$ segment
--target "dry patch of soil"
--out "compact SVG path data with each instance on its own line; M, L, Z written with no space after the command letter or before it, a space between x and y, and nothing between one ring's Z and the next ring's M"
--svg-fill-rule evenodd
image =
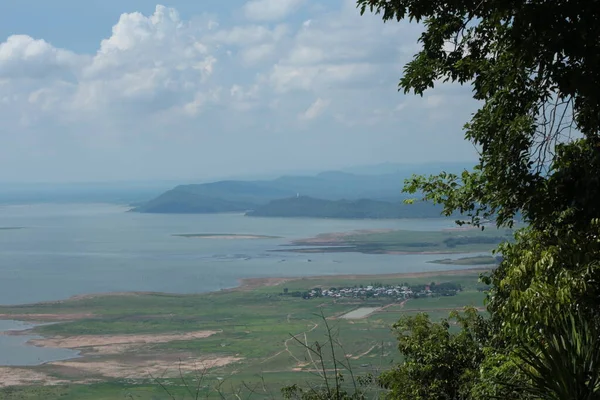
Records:
M45 364L43 368L53 373L57 373L70 378L60 379L45 373L28 368L0 367L0 387L39 385L48 386L66 384L98 382L105 378L138 379L167 378L177 378L184 374L195 372L201 373L212 368L222 367L242 360L242 357L228 356L217 356L191 357L187 354L165 354L161 355L154 355L123 357L118 357L107 359L95 359L91 360L85 358L67 361L58 361Z
M43 347L77 349L102 354L119 354L132 349L146 344L165 343L175 341L180 341L200 339L209 337L219 332L216 331L196 331L192 332L171 334L149 334L145 335L141 334L125 335L91 335L73 336L65 337L57 336L49 338L35 339L30 340L27 344Z
M270 287L277 286L290 281L299 278L245 278L240 280L241 285L237 287L229 290L251 290L263 287Z
M193 372L200 372L212 368L221 367L242 360L240 357L225 356L223 357L212 357L190 358L178 360L174 360L173 357L154 357L146 359L135 358L123 359L110 359L99 361L74 360L70 361L60 361L49 363L53 366L64 367L77 370L80 374L87 374L90 376L102 376L112 378L134 379L165 378L169 378L178 377L182 374Z
M44 385L55 385L67 383L67 381L57 379L43 373L34 371L29 369L6 367L0 367L0 387L18 386L25 385L43 384Z

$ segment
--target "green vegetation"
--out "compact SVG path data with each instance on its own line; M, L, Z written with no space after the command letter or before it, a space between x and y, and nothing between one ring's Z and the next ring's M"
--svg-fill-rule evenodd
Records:
M381 15L384 21L414 21L424 24L419 41L421 49L405 67L399 89L420 95L440 82L469 84L480 107L465 126L465 136L479 151L479 161L472 171L458 174L443 172L434 176L416 176L406 181L405 191L442 205L447 216L459 211L469 217L468 223L476 226L493 216L498 227L512 227L517 214L528 224L517 232L514 241L501 243L502 263L482 281L489 286L487 308L491 318L484 319L472 311L459 318L455 327L447 321L433 322L425 316L404 317L395 326L402 360L378 380L387 391L386 398L472 400L496 398L517 399L597 399L600 395L599 343L600 315L600 80L596 77L600 62L600 9L594 1L510 1L357 0L361 13L369 10ZM325 398L322 389L299 397L304 400Z
M418 218L432 218L441 216L442 208L425 202L418 202L412 205L367 199L353 200L325 200L303 196L274 200L245 214L248 216L265 217L301 217L324 218L371 219Z
M392 231L346 234L325 234L309 239L303 239L292 242L292 246L310 246L279 251L291 251L303 253L328 252L358 252L368 254L411 253L453 253L490 252L502 242L512 240L512 230L508 229L497 230L493 229L482 230L449 231Z
M110 339L111 335L170 334L211 330L219 332L206 338L155 343L149 342L135 348L119 350L119 354L89 353L78 365L92 363L99 372L103 370L102 363L132 362L127 374L140 373L137 378L110 378L88 369L75 370L50 364L26 369L45 374L51 379L61 379L71 383L50 387L29 386L0 389L0 397L10 399L44 399L57 397L69 399L108 399L125 397L128 392L138 399L166 398L160 387L133 361L143 358L155 360L170 358L172 366L177 366L177 356L185 360L191 357L241 357L241 361L207 370L204 378L206 382L203 395L211 391L210 398L220 398L215 389L220 382L224 393L244 387L244 383L265 385L277 399L281 387L299 382L320 382L307 361L306 349L289 334L312 343L327 336L327 330L319 314L323 313L347 355L351 354L348 361L357 375L378 370L399 357L390 330L391 325L403 315L415 315L417 309L427 311L436 320L448 313L447 309L460 308L476 300L481 307L484 294L476 291L479 271L456 271L449 273L402 275L303 278L284 282L276 286L245 286L237 290L195 295L135 294L120 296L92 296L59 302L7 307L0 307L0 313L19 316L30 315L81 315L80 319L37 327L35 332L50 338L57 335L66 338L75 336ZM402 305L394 299L336 299L324 297L314 301L280 295L284 287L290 292L316 287L368 285L374 282L381 284L423 286L434 282L441 287L459 287L463 290L451 297L425 298L410 300ZM390 306L361 319L349 320L335 318L357 308ZM160 380L179 398L185 398L179 376L175 374ZM83 370L87 378L102 381L89 385L80 383ZM185 379L193 379L193 373L184 372ZM268 398L265 392L252 398ZM411 307L413 301L420 303Z
M474 266L479 265L495 265L500 263L502 257L482 256L475 256L473 257L467 257L456 259L449 259L449 258L431 261L431 263L447 265L462 265L460 266L470 265Z

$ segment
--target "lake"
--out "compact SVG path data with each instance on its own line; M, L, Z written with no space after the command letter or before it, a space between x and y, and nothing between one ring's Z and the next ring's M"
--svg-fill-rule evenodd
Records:
M75 295L108 292L143 291L190 293L213 291L236 286L241 278L415 272L458 268L457 266L432 264L427 262L440 257L435 255L369 255L353 253L304 254L271 252L294 239L311 237L321 233L368 229L438 230L455 226L451 219L364 220L291 219L279 218L256 218L235 214L191 215L167 215L128 213L126 207L108 204L36 204L0 206L0 227L19 227L23 229L0 229L0 304L20 304L64 299ZM35 336L0 335L0 365L34 365L52 361L76 357L78 352L66 349L41 348L25 344ZM243 234L281 237L277 239L209 239L177 237L172 235L185 234ZM17 321L0 321L0 331L31 329L33 325Z
M45 348L28 345L27 341L40 338L40 336L30 335L0 335L0 366L25 366L38 365L46 362L62 360L78 357L78 352L70 349L50 348ZM0 320L0 332L22 331L35 327L35 325L19 321L5 320Z
M426 263L440 257L435 255L370 255L351 253L304 254L271 252L294 239L310 237L320 233L368 229L437 230L454 226L452 219L350 220L272 218L247 217L237 214L188 215L128 213L126 207L108 204L37 204L0 206L0 227L23 227L16 230L0 230L0 304L17 304L64 299L74 295L105 292L146 291L189 293L212 291L236 286L240 278L353 274L393 273L453 269L458 267ZM234 233L278 236L282 239L209 239L177 237L172 235L187 233Z

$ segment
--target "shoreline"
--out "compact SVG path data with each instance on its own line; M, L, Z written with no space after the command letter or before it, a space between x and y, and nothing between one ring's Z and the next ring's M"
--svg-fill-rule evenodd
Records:
M0 332L0 335L37 336L26 341L24 345L45 348L68 349L78 353L72 357L44 361L39 364L26 366L10 365L0 367L0 388L8 386L43 386L61 384L85 384L92 380L103 382L113 379L145 379L149 370L154 374L168 374L169 378L176 377L182 372L196 372L198 364L206 368L238 368L234 365L247 359L254 363L254 356L247 356L234 347L223 354L208 347L202 351L187 350L178 346L160 348L170 343L204 340L214 336L213 340L227 340L218 335L226 331L226 327L219 323L217 326L199 326L195 329L175 329L153 332L144 330L107 333L103 332L82 333L78 331L71 334L59 331L53 334L41 334L30 330ZM31 309L35 313L23 314L19 306L7 311L15 311L15 314L0 314L0 319L45 323L75 322L86 325L88 319L102 318L102 314L93 314L93 309L61 314L56 312L63 309L61 303L95 298L124 296L117 300L117 308L129 298L135 302L135 296L175 296L169 302L182 303L177 298L185 299L194 296L208 296L215 302L229 306L230 299L245 299L244 295L231 295L236 292L248 292L248 296L254 296L253 291L261 288L280 287L287 282L295 281L297 286L323 286L335 280L397 280L426 278L436 276L441 281L454 278L473 280L481 273L488 272L493 268L473 267L411 272L319 275L287 277L258 277L238 279L235 287L192 294L176 294L157 292L114 292L77 295L63 300L28 304L32 306L41 305L42 311ZM268 360L282 353L285 349L269 349L269 354L255 359ZM48 307L49 314L41 314L49 303L55 308ZM263 293L281 291L281 289L271 289ZM355 306L349 303L350 312ZM287 314L288 324L292 314ZM86 374L84 380L81 375L82 371ZM392 301L391 306L400 304ZM371 313L360 317L367 318ZM67 310L73 305L66 305ZM298 327L294 329L309 329Z
M0 305L0 308L5 308L42 305L59 304L70 301L87 300L100 297L124 297L149 296L153 295L164 296L184 297L242 291L248 291L263 287L273 287L287 282L301 280L320 280L329 278L344 279L389 279L416 278L434 276L455 276L464 273L481 273L492 270L484 266L474 266L469 268L461 268L415 272L407 272L376 274L347 274L277 277L267 277L241 278L237 279L238 284L233 287L204 292L190 293L179 293L148 291L110 292L95 293L74 295L60 300L47 301L9 305ZM0 313L0 320L12 320L26 322L37 322L42 323L53 322L58 323L94 317L94 314L85 313L45 314L10 314ZM1 336L6 332L0 332Z
M299 280L320 280L329 278L348 279L368 279L373 278L388 279L411 278L415 278L435 276L455 276L465 272L468 273L481 273L490 271L491 268L479 267L461 268L449 270L441 270L417 272L383 273L385 274L347 274L325 275L319 275L302 277L260 278L242 278L239 280L241 284L235 288L222 290L221 292L226 290L231 291L250 289L261 287L269 287L276 286L282 283Z

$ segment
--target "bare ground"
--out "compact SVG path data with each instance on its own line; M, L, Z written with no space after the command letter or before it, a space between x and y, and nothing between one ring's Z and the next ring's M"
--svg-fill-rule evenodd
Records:
M145 335L141 334L133 335L90 335L63 337L59 336L48 338L30 340L27 344L43 347L65 348L81 350L98 354L119 354L142 346L148 344L165 343L175 341L180 341L200 339L209 337L217 333L217 331L197 331L193 332L168 334L159 334Z
M8 367L0 367L0 387L17 386L39 384L46 385L57 385L67 383L69 381L54 378L46 374L29 369Z
M137 379L174 378L190 372L202 373L208 369L222 367L242 360L242 357L226 356L216 356L192 357L188 354L168 354L164 355L158 355L123 357L117 357L108 359L92 360L84 358L75 360L51 362L42 366L44 370L56 373L71 379L59 379L45 372L28 368L0 367L0 387L35 385L51 386L65 384L82 384L100 381L104 378Z
M50 365L64 368L73 369L90 377L95 377L99 376L111 378L141 379L162 378L169 378L178 377L182 374L193 372L201 372L211 368L221 367L242 360L242 357L226 356L218 357L214 356L198 357L189 357L185 358L175 355L167 356L135 357L87 361L83 360L58 361L50 364Z

